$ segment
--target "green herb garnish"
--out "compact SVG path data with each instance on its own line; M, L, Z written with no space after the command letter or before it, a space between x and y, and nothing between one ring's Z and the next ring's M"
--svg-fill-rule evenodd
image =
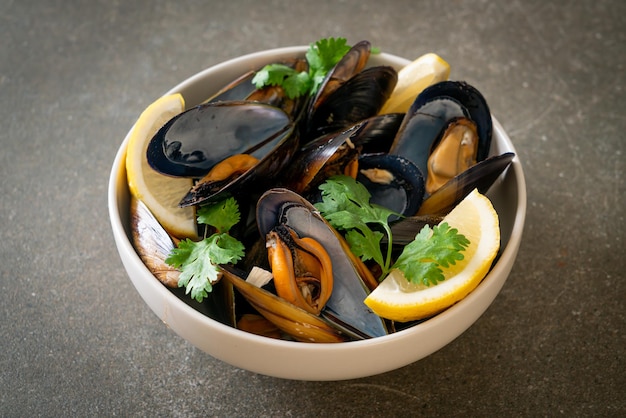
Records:
M258 89L268 86L282 86L285 90L286 95L292 99L307 94L312 95L316 93L320 85L324 79L328 71L333 68L350 49L346 42L346 38L332 38L322 39L310 45L305 55L308 63L308 72L299 72L288 66L281 64L273 64L267 65L257 72L252 82Z
M445 279L441 267L447 268L464 258L463 252L470 242L464 235L458 233L457 228L452 228L445 222L431 228L426 224L412 242L405 246L401 254L395 262L393 267L401 270L409 281L416 284L420 283L427 286L436 284Z
M365 261L372 259L382 268L384 275L389 272L391 259L391 244L388 248L387 255L383 256L381 249L381 241L384 235L381 231L370 229L370 224L377 224L384 230L388 238L391 239L391 231L387 219L395 213L384 207L369 203L370 195L365 186L348 176L341 175L332 177L319 186L322 193L322 202L318 202L315 206L331 225L336 229L346 231L345 237L350 246L353 253Z
M165 262L169 265L181 271L178 286L186 288L186 294L191 294L192 298L200 302L212 291L212 283L217 282L220 265L239 261L244 256L245 248L243 244L235 238L229 235L228 231L240 221L240 212L237 202L231 197L221 202L204 206L199 209L197 217L199 224L205 224L215 228L216 232L200 241L196 242L186 239L179 242L177 248L172 249Z
M370 203L370 195L365 186L348 176L333 176L319 187L322 193L322 201L314 205L334 228L345 231L345 237L353 253L364 261L374 260L382 269L381 280L393 269L397 268L403 272L408 281L426 285L435 284L444 279L442 270L464 258L462 252L469 244L469 240L445 222L432 228L425 226L411 243L405 246L397 260L392 265L392 233L388 222L389 216L396 213L381 206ZM387 237L387 253L383 255L381 243L385 233Z

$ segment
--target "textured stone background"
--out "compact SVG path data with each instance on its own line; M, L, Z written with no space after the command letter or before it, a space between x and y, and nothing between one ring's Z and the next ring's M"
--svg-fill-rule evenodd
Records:
M0 234L0 415L5 416L360 416L473 415L622 416L626 414L626 300L624 194L626 3L621 1L385 1L133 1L6 1L0 7ZM514 270L495 302L474 326L445 348L419 362L379 376L344 382L292 382L258 375L229 366L197 350L166 328L142 301L125 274L114 245L107 214L106 187L113 158L128 129L147 105L180 81L209 66L249 52L282 46L302 45L327 36L345 36L351 43L366 38L384 51L411 58L433 50L452 64L452 78L466 80L480 88L514 143L525 169L528 189L528 212L524 238Z

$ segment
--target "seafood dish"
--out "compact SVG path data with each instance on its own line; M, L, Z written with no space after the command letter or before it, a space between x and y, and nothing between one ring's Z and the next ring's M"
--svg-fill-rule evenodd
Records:
M314 95L292 98L280 86L254 87L254 71L243 74L221 88L217 94L171 118L148 143L147 160L152 169L167 176L193 178L193 186L180 198L179 207L207 207L234 198L242 220L228 232L245 247L245 254L235 262L220 264L218 278L209 284L212 290L199 303L180 287L180 271L165 260L185 237L172 236L137 198L131 201L132 245L155 277L191 306L225 325L264 336L303 342L336 343L380 337L412 326L422 320L403 323L378 316L362 302L379 284L379 272L374 264L355 255L345 237L321 215L317 205L322 199L320 186L335 176L349 176L363 185L371 196L371 202L389 209L395 247L405 245L426 225L435 225L475 188L483 194L503 175L515 157L511 151L491 156L492 118L487 102L478 89L466 82L449 80L434 83L419 93L407 112L380 113L398 81L398 71L390 66L368 66L372 47L367 40L354 44L326 75ZM295 68L307 68L305 60L297 57L279 64ZM216 232L211 225L197 224L200 237Z

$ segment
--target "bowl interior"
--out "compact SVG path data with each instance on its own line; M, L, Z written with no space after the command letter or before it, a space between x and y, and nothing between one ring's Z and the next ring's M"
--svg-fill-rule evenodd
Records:
M526 212L526 187L522 168L518 156L487 193L499 215L501 230L501 250L490 272L476 289L464 299L440 314L424 322L399 332L374 339L337 344L314 344L269 339L234 329L210 318L201 306L195 306L161 284L144 265L132 246L129 211L130 197L126 180L125 154L128 135L118 150L110 175L108 197L111 226L120 257L132 283L145 302L166 325L179 335L210 355L235 366L262 374L284 378L310 380L338 380L368 376L396 369L423 358L446 345L473 324L494 300L507 278L519 249ZM169 90L166 94L177 92L182 94L188 107L198 104L239 75L280 59L304 54L306 47L290 47L256 53L237 58L202 71ZM491 156L515 150L506 133L495 117ZM370 59L370 65L385 64L400 68L410 61L385 53L373 55ZM390 349L395 355L389 356Z

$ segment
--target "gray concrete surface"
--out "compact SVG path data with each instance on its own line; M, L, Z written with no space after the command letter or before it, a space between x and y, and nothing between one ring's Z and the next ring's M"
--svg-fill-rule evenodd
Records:
M306 1L18 1L6 1L0 7L0 232L0 370L0 416L618 416L626 416L626 277L624 211L626 2L603 0L573 2L559 1ZM239 370L205 355L167 329L141 300L126 276L115 249L107 215L106 186L115 153L134 120L150 102L183 79L211 65L248 52L282 46L306 44L326 36L345 36L351 43L366 38L386 52L411 58L433 50L451 62L453 78L466 80L480 88L516 146L525 168L528 187L528 212L524 240L514 270L496 301L477 323L450 345L421 361L382 375L351 381L322 383L284 381Z

